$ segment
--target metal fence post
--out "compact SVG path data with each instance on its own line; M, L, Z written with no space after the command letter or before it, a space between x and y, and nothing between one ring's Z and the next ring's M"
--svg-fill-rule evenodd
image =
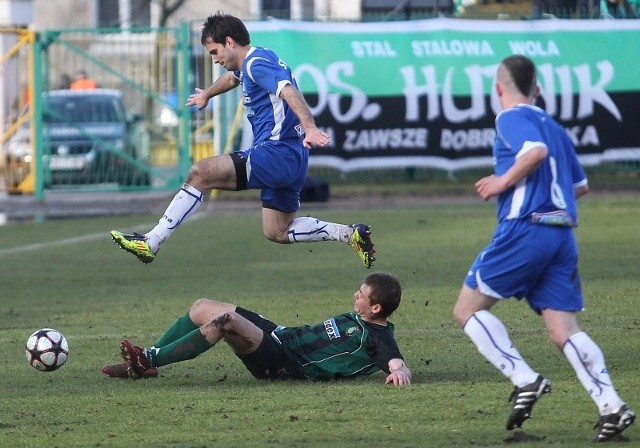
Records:
M190 147L190 108L185 106L190 92L189 79L190 57L190 30L188 22L182 22L177 30L178 44L178 75L177 79L178 101L178 142L178 172L181 178L186 178L190 167L192 163Z
M39 33L34 33L33 40L32 58L33 62L32 77L32 85L31 106L33 106L32 117L33 122L32 125L33 133L32 137L33 147L33 151L32 162L34 170L34 197L36 201L41 202L44 200L44 174L43 155L44 151L42 114L43 70L42 57L43 59L43 49L42 40L43 34Z

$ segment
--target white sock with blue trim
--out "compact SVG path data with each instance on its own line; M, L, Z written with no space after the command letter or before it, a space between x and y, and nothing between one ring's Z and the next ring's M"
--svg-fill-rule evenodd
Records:
M203 194L198 190L187 184L183 184L183 187L176 194L157 224L151 231L146 234L148 243L152 251L156 253L162 243L168 239L171 235L183 221L195 213L201 204L203 199Z
M478 350L492 365L498 369L518 387L522 387L535 381L538 376L524 360L510 340L506 329L502 322L488 311L484 310L475 313L468 319L463 329L476 346Z
M293 220L288 230L288 235L290 243L305 242L330 241L335 241L348 242L354 230L347 225L325 222L312 217L298 217Z
M616 412L624 403L617 394L613 385L607 369L602 351L596 343L584 332L580 332L573 335L568 339L563 348L563 352L574 369L580 381L598 407L601 416Z

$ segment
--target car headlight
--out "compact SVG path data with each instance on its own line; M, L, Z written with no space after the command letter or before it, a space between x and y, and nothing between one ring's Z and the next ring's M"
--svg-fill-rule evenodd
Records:
M178 119L176 114L171 108L167 107L163 107L160 113L159 121L162 126L176 126L178 123Z
M125 149L125 141L122 139L114 139L116 140L111 140L107 142L103 145L107 150L117 151L121 151Z

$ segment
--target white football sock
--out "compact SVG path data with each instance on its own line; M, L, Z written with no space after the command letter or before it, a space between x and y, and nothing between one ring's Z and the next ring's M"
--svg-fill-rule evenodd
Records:
M184 220L195 213L201 204L203 199L203 195L200 191L189 185L183 183L183 187L176 194L157 224L151 231L146 234L148 243L152 251L156 253L163 242L171 236L171 235Z
M624 403L620 398L614 388L605 363L603 354L599 346L584 332L579 332L570 337L565 344L563 348L563 352L576 372L578 378L591 397L598 407L601 416L616 412Z
M488 311L482 310L473 314L465 324L464 331L474 343L479 351L492 365L498 369L518 387L522 387L535 381L538 376L524 360L510 340L506 329L502 322Z
M312 217L298 217L293 220L288 230L288 235L290 243L305 242L330 241L338 241L347 242L355 230L347 225L325 222Z

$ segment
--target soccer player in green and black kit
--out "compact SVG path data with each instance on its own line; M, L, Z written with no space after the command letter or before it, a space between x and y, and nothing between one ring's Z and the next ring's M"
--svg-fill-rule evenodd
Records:
M411 384L411 373L405 364L393 335L394 325L387 318L398 308L401 298L401 285L395 276L385 273L373 273L366 277L354 295L354 310L329 318L319 324L285 327L277 324L253 312L232 304L205 299L197 299L187 313L172 324L151 348L141 348L124 339L119 346L124 360L121 364L105 366L102 370L107 376L138 379L157 376L158 367L194 358L212 347L221 339L226 342L254 377L264 379L304 379L329 380L367 375L380 370L387 373L384 383L398 385Z

